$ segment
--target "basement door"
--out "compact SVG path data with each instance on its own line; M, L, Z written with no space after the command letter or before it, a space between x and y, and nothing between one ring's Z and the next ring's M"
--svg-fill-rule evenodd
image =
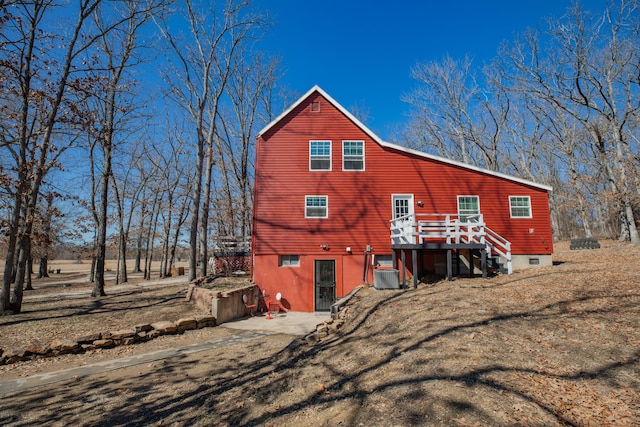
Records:
M335 260L315 260L315 270L314 274L315 278L315 311L330 311L331 306L335 301L336 282L335 277Z

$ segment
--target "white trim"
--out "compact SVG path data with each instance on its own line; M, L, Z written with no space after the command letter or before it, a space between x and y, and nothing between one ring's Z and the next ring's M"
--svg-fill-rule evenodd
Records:
M332 171L332 155L333 157L332 148L332 142L331 140L327 140L311 139L313 140L309 140L309 171L312 172L328 172ZM312 169L311 166L311 146L312 142L328 142L330 150L329 151L329 168L327 169Z
M467 194L456 195L457 201L457 206L458 212L457 212L460 216L460 200L458 200L462 197L472 198L476 198L478 202L478 210L477 214L481 214L480 201L480 197L479 195Z
M397 194L391 194L392 202L392 218L396 220L396 212L395 207L396 209L395 201L398 199L409 199L408 206L408 215L415 215L414 198L414 194L402 193Z
M305 218L314 219L323 219L328 218L328 195L305 195L304 214ZM325 216L307 216L307 199L311 197L324 198L326 202L326 204L325 208L326 212Z
M322 96L328 101L375 141L383 147L395 150L409 154L474 171L526 185L547 191L552 191L553 187L521 178L463 163L458 161L448 159L405 147L385 141L381 139L354 116L337 102L317 85L315 85L275 119L258 132L257 138L261 136L269 130L278 122L292 111L314 92L318 92Z
M346 140L342 140L341 150L342 154L342 171L345 172L362 172L366 170L365 155L365 141L363 140L357 140L350 139ZM362 169L345 169L344 164L345 164L345 160L344 149L345 142L357 142L362 143Z
M278 265L279 267L292 268L299 268L301 264L300 259L300 255L298 254L282 254L278 255ZM297 262L293 264L291 264L291 258L292 256L297 257ZM284 265L283 261L283 257L288 257L287 259L289 263Z
M509 204L510 218L519 219L529 219L533 218L532 212L531 197L527 195L516 195L512 196L509 196ZM513 216L512 205L512 199L515 198L524 198L528 199L528 205L529 215L527 216ZM523 208L521 207L516 207L519 208Z

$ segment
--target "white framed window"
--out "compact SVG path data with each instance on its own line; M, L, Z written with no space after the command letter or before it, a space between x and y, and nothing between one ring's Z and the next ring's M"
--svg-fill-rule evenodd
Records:
M330 171L332 166L331 161L331 141L325 140L320 141L318 140L311 140L309 147L309 170L317 170Z
M458 196L458 211L459 217L461 222L478 222L478 217L476 216L480 214L479 196Z
M510 210L510 216L513 218L532 218L530 196L509 196Z
M393 262L392 264L393 259L391 254L374 254L374 260L373 264L377 267L393 267Z
M364 141L356 141L346 140L342 142L343 144L343 171L362 171L365 169L364 160Z
M328 218L328 196L305 196L305 218Z
M287 255L280 255L279 258L279 266L284 267L289 267L300 266L300 256L298 255L294 255L291 254Z

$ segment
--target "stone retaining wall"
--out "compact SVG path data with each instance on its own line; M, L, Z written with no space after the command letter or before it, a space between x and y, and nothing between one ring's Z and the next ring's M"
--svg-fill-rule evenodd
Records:
M80 353L101 348L110 348L121 345L129 345L140 342L148 341L163 335L178 334L190 330L216 326L216 318L207 314L190 318L183 318L174 322L168 321L161 321L149 324L139 324L130 329L91 333L71 339L56 339L47 344L31 344L23 348L0 348L0 365L14 363L38 357L49 357L74 353Z
M190 284L186 297L188 301L192 301L199 308L210 313L216 320L217 324L221 324L236 319L244 317L249 313L249 309L245 306L242 295L246 295L248 305L258 304L259 290L258 286L254 285L223 292L204 288L195 284Z

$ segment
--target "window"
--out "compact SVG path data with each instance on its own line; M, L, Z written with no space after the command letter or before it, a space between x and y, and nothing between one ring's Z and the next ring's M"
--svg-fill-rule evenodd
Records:
M319 112L320 110L320 102L318 101L312 101L311 106L311 112Z
M510 209L511 217L524 218L532 218L531 212L530 197L528 196L509 196L510 205Z
M279 258L279 266L299 266L300 264L300 256L298 255L280 255Z
M479 196L458 196L458 212L461 222L477 222L478 218L477 215L480 214L479 203Z
M364 170L364 141L343 141L343 170Z
M327 196L305 196L305 207L306 205L305 214L305 218L328 218L328 210L327 206L328 198Z
M392 255L390 254L382 254L384 255L375 254L374 257L374 265L377 267L393 267L392 260Z
M310 141L310 170L331 170L331 141Z

